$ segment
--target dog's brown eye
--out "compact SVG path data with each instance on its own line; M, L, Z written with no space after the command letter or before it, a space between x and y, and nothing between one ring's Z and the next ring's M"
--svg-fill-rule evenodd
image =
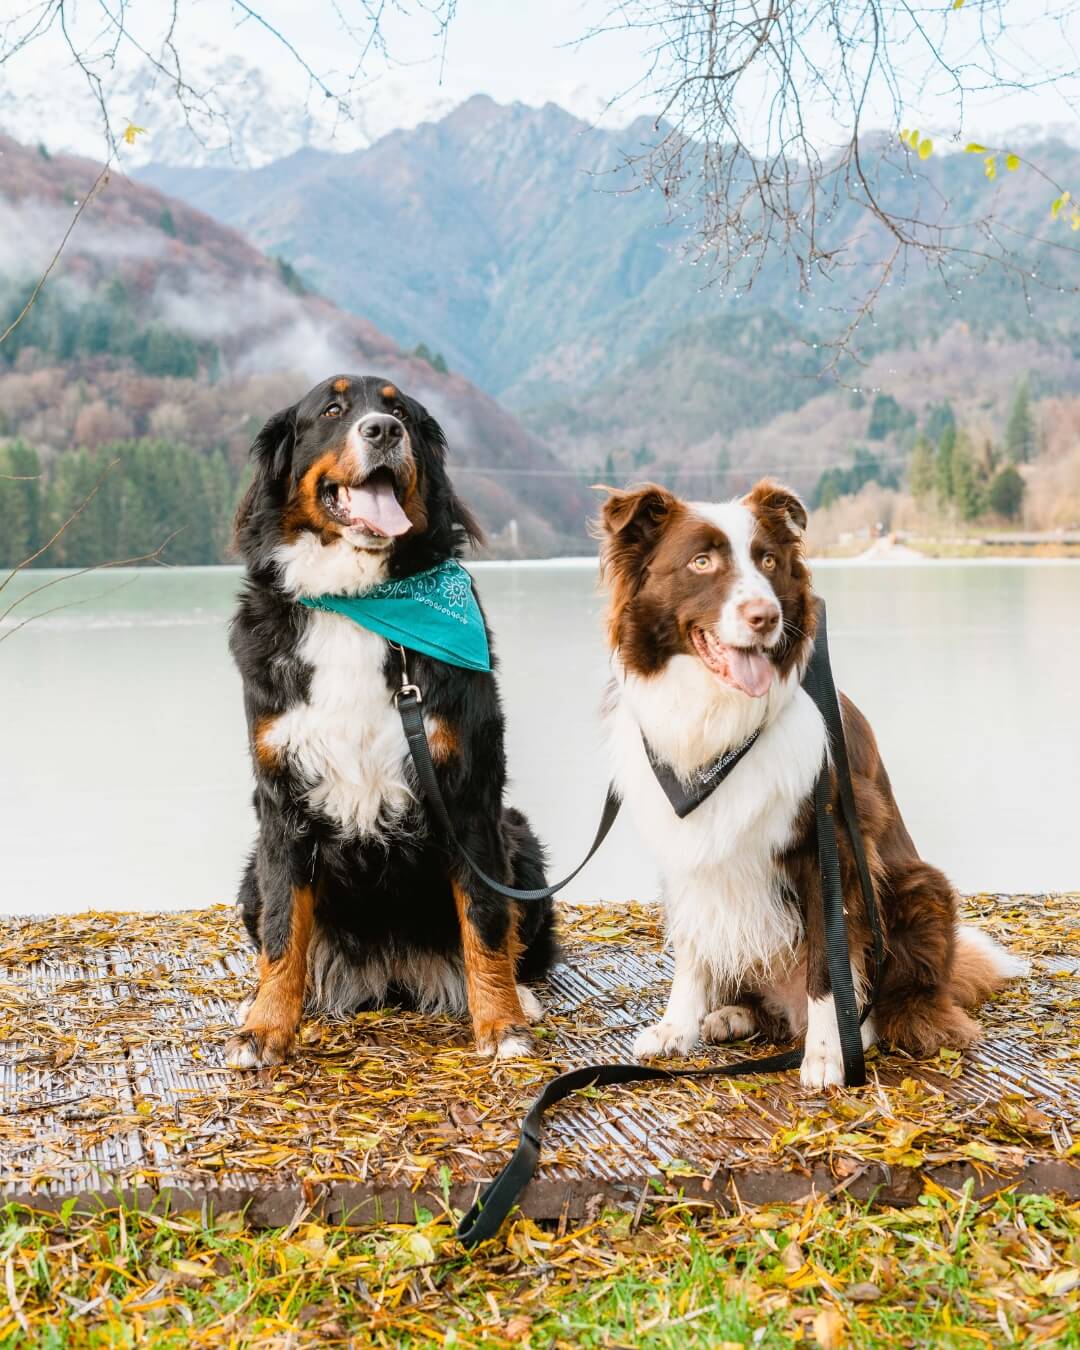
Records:
M340 416L343 410L342 405L336 402L329 405L323 412L321 416L335 418Z
M408 415L405 407L399 403L394 405L392 412L393 415L400 420L404 421Z
M763 570L769 572L774 571L777 565L777 561L775 555L768 553L761 558L761 566Z
M691 569L700 572L705 572L711 569L712 561L708 554L703 553L696 556L692 559L690 565Z

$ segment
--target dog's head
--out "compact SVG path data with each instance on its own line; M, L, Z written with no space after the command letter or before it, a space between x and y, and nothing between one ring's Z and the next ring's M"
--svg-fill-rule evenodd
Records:
M808 656L814 623L810 576L802 557L801 535L807 523L806 509L795 494L772 482L762 481L744 498L719 504L687 503L655 484L611 493L601 512L602 568L610 593L609 638L627 671L646 676L658 675L673 657L684 655L698 658L719 681L751 697L763 697L778 672L782 677Z
M298 403L272 416L253 442L254 478L237 512L236 544L251 569L275 569L285 589L299 595L358 592L389 576L410 574L459 553L467 539L480 540L479 526L452 490L445 468L446 442L440 426L424 407L391 381L370 376L339 376L328 378L308 392Z

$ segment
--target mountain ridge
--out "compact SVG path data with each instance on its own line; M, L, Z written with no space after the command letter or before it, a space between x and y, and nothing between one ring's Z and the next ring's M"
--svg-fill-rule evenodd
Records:
M28 317L0 352L0 434L33 442L49 462L74 444L78 426L89 445L151 434L156 420L201 452L221 451L238 478L255 428L309 385L337 370L367 369L397 380L424 401L447 429L452 469L488 531L498 538L514 526L500 548L559 553L580 546L590 502L539 438L459 373L443 372L401 348L371 323L306 290L289 267L259 252L236 231L153 187L114 173L87 208ZM0 273L7 309L13 318L70 219L75 200L90 188L101 166L76 157L48 156L0 136ZM526 497L519 488L522 469L536 473Z

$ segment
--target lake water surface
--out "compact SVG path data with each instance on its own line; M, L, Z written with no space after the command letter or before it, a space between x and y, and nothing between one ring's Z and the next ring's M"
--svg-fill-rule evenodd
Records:
M166 908L230 900L254 829L241 691L226 648L226 628L240 574L225 568L109 572L62 581L14 612L0 636L21 613L66 604L0 642L0 912L41 912L85 908ZM871 718L906 820L925 857L945 868L963 890L1031 891L1080 888L1077 847L1080 780L1080 566L1066 562L917 564L817 564L814 579L828 603L836 680ZM530 814L560 876L578 861L591 838L608 780L596 714L607 675L595 563L482 564L474 572L496 634L507 715L513 800ZM567 892L570 899L650 898L656 894L656 874L623 818L600 853ZM2 602L60 574L39 571L16 579L0 596Z

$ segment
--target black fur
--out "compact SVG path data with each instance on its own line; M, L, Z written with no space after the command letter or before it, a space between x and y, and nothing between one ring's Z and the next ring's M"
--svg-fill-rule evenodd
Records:
M271 764L253 752L258 836L240 887L239 903L251 941L273 962L288 943L293 887L313 886L316 926L354 963L388 951L458 956L462 945L450 880L456 878L472 898L470 918L485 945L495 949L506 936L513 904L474 880L431 822L422 830L421 807L400 821L391 842L343 837L333 821L313 809L288 759ZM247 569L229 645L243 680L245 711L253 749L258 726L308 698L312 672L297 651L313 614L284 591L274 552L297 526L286 520L304 473L366 412L387 410L386 387L391 387L415 464L415 495L426 522L394 542L389 560L390 576L408 576L458 554L479 529L451 486L445 467L446 442L440 427L419 403L401 394L385 380L353 376L325 380L296 405L271 417L252 445L256 475L238 511L236 541ZM544 851L524 816L503 802L506 773L503 714L495 675L469 671L410 652L409 677L422 688L425 713L436 716L452 733L459 751L437 765L442 791L461 841L486 871L524 889L544 886ZM551 901L518 905L519 979L544 974L555 955ZM387 645L383 674L388 701L400 683L399 656ZM347 381L343 412L329 424L321 411ZM299 527L320 532L318 518Z

